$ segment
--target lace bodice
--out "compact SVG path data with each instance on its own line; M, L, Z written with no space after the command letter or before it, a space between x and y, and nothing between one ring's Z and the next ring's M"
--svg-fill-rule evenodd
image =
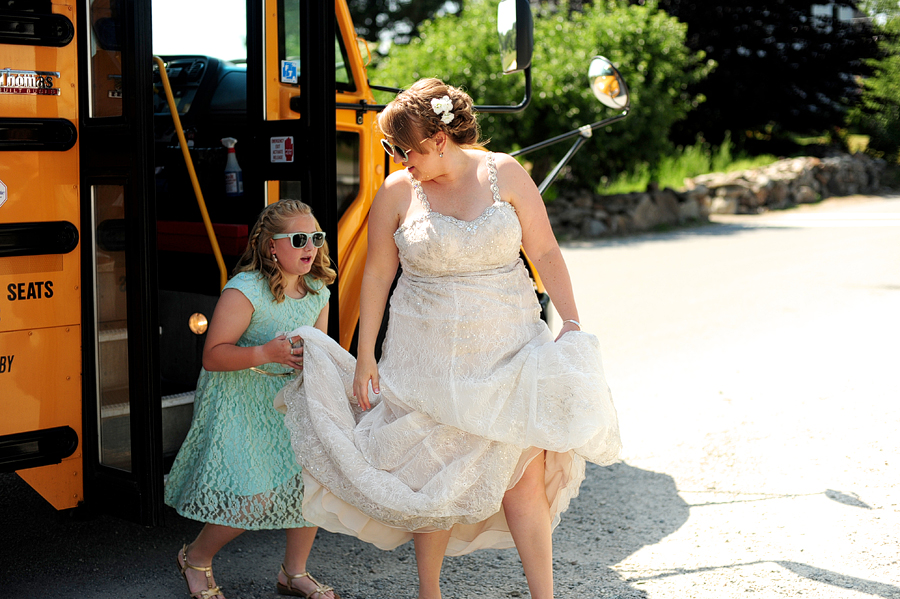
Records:
M493 201L475 220L465 221L432 210L421 184L410 174L409 176L418 200L425 209L424 213L401 225L394 234L404 272L419 276L436 276L484 272L509 265L518 259L521 244L522 232L514 206L501 199L493 153L488 153L487 158L490 185Z

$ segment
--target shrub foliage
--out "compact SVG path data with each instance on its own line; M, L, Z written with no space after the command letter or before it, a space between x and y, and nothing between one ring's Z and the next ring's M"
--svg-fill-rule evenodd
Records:
M587 69L592 56L603 55L619 68L631 90L632 108L628 119L598 130L570 164L569 178L584 186L593 187L601 176L612 176L642 163L653 162L672 150L667 134L674 123L684 118L702 99L687 90L704 77L714 65L704 60L703 52L692 52L685 46L686 26L653 6L632 6L612 0L598 0L575 11L566 2L538 7L534 14L533 100L526 110L517 114L485 114L481 119L483 133L496 151L512 151L616 114L615 110L603 107L588 89ZM460 15L437 18L420 26L420 36L404 46L395 46L369 77L373 83L404 88L421 77L436 77L467 90L477 104L517 104L524 95L524 75L500 75L496 17L497 0L469 0ZM534 164L532 175L539 181L571 145L563 143L524 156Z

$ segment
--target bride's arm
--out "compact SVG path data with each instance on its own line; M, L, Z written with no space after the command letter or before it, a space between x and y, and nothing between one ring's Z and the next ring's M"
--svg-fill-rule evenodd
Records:
M501 197L515 207L523 232L522 244L527 255L536 269L557 311L564 321L578 321L579 319L569 272L550 224L545 205L536 185L528 174L515 159L505 154L495 154ZM559 336L570 330L578 330L581 328L570 322L564 322Z
M398 249L392 236L399 224L398 202L402 197L402 184L395 178L383 185L376 195L368 216L368 240L367 255L360 293L360 312L357 365L354 380L354 394L363 410L369 409L368 388L370 381L376 394L380 392L378 372L374 354L376 341L383 317L389 292L399 265Z

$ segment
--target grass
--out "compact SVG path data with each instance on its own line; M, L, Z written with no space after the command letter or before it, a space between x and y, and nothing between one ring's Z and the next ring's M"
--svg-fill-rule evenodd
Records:
M733 156L731 138L727 136L722 145L715 147L700 141L691 146L679 147L674 154L663 158L653 170L646 164L640 165L631 172L622 174L605 185L601 185L596 191L601 194L608 195L646 190L651 181L657 182L660 188L670 187L676 189L684 188L684 179L712 172L730 172L761 167L775 162L777 157L767 154L753 157L741 154L737 156Z

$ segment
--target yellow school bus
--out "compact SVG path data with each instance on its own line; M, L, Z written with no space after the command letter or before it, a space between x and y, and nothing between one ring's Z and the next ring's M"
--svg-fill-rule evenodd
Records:
M0 471L14 471L58 510L80 507L111 513L152 526L161 520L163 478L189 427L206 326L225 279L246 245L248 230L265 204L290 196L310 203L328 235L340 275L332 294L330 331L346 349L352 347L358 322L360 281L365 260L367 215L373 196L392 166L381 147L375 121L378 110L345 0L247 0L246 5L246 62L204 54L153 56L153 10L149 0L10 0L0 11ZM503 54L509 72L524 70L530 95L531 18L527 0L504 0L501 4ZM231 170L225 138L232 138L241 177ZM518 105L478 107L483 111L515 111L527 106L529 94Z

